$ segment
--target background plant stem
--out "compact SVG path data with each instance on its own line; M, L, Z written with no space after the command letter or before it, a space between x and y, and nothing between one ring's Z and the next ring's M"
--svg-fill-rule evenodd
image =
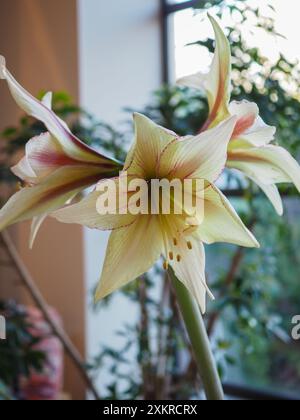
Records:
M173 271L170 268L169 272L177 297L178 302L181 312L192 346L194 354L203 384L206 396L208 400L224 400L224 395L220 379L211 349L205 325L198 305L187 289L176 277Z

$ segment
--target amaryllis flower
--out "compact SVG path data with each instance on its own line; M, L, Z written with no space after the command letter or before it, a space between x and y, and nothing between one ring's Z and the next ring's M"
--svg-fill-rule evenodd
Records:
M238 119L228 149L227 167L241 171L252 180L263 190L274 206L278 214L282 215L283 211L282 201L276 183L293 183L300 192L300 168L296 160L284 148L272 143L277 129L265 124L259 114L259 110L257 104L246 101L230 103L231 73L231 52L229 42L219 25L214 18L210 17L214 29L216 40L216 48L211 68L208 74L197 73L183 78L178 81L179 84L207 91L209 106L209 116L202 130L212 127L229 117L235 115Z
M96 183L101 179L118 174L120 167L119 163L104 156L86 145L75 136L71 132L65 123L55 115L51 108L51 93L47 94L41 102L27 92L14 78L6 68L5 59L0 56L0 78L6 80L11 93L17 104L29 115L43 122L48 131L32 139L27 143L24 157L12 170L24 183L25 187L13 195L0 212L0 231L14 223L33 218L31 237L31 245L42 222L48 214L64 205L80 191Z
M163 256L165 269L170 265L178 278L187 288L197 300L204 313L207 292L212 296L208 289L205 278L205 257L203 243L226 242L248 247L255 247L259 246L252 234L246 228L224 195L215 187L214 183L223 170L226 162L228 144L236 123L236 117L230 118L218 126L195 137L179 138L173 133L157 125L144 116L135 113L135 143L128 155L124 168L129 178L144 180L149 184L151 180L203 180L202 190L193 189L194 198L202 200L204 211L204 218L198 219L187 212L165 214L159 210L157 214L134 214L129 210L101 216L96 209L99 198L103 193L98 188L79 203L61 209L52 214L60 221L66 223L77 223L92 228L112 231L108 245L102 276L96 294L96 301L102 298L148 271L159 258ZM122 175L114 179L115 191L119 191ZM157 209L162 209L161 198L153 205ZM153 196L147 192L151 201Z

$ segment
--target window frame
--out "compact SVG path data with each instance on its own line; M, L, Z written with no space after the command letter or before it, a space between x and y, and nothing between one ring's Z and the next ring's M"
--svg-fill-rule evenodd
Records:
M162 80L164 84L168 84L170 82L169 71L169 27L168 22L170 16L177 12L191 8L200 4L202 0L192 0L184 1L184 0L180 3L171 4L166 0L161 0L161 18L162 40Z

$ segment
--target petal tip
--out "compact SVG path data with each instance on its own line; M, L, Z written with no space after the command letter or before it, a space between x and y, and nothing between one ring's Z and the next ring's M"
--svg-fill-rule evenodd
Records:
M208 18L211 22L215 21L215 19L209 11L207 14Z
M261 246L259 242L255 239L254 242L254 248L259 249L261 248Z
M134 112L133 114L133 118L134 120L139 118L143 118L145 116L143 115L142 114L138 112Z
M261 247L260 243L258 241L252 232L246 228L248 232L249 240L247 244L245 243L243 246L250 248L260 249Z
M94 298L94 302L95 306L97 304L107 296L108 294L103 292L102 288L101 287L101 282L99 286L98 287L98 288L95 293Z
M97 291L94 296L93 302L94 300L94 305L99 304L97 303L101 300L97 293Z
M281 209L277 209L277 212L278 216L282 217L284 214L284 210L282 207Z
M149 118L142 114L138 112L134 112L133 115L133 119L136 124L140 123L140 124L144 121L145 123L145 121L149 122L153 123L152 122Z
M4 56L0 55L0 79L6 79L6 60Z
M206 313L206 305L199 305L202 316L203 315L207 314Z
M43 97L41 101L43 105L44 105L51 110L52 108L53 93L50 91L51 92L47 92Z
M225 122L220 123L218 127L227 127L228 129L231 133L231 136L234 132L235 128L238 121L238 117L235 115L233 116L231 116L224 121Z
M220 25L214 16L213 16L209 13L207 14L210 21L216 34L220 31L223 33L223 30L222 30Z

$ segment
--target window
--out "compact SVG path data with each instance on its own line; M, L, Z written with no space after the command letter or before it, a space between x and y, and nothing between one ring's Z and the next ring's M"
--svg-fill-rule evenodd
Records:
M186 47L186 45L198 41L201 37L201 32L207 34L212 32L211 28L208 22L203 22L203 14L196 16L193 7L199 3L199 0L188 1L174 0L163 0L163 25L164 47L164 82L173 82L179 77L201 70L206 71L209 63L209 55L205 49L203 49L203 54L199 54L199 47L195 46Z

